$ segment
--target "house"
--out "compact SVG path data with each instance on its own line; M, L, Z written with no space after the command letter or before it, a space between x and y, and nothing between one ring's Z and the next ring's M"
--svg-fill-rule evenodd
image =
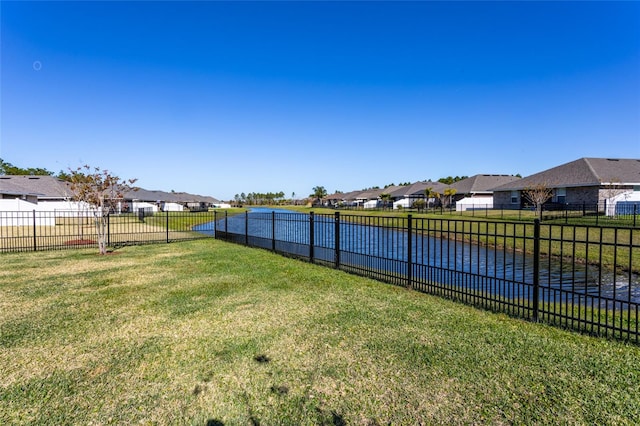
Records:
M487 209L493 208L493 188L510 183L520 179L519 177L501 174L478 174L451 184L450 188L455 191L451 198L450 203L455 203L456 207L456 211L463 211L480 208Z
M193 211L206 211L211 207L215 207L216 205L223 206L224 204L212 197L196 195L183 192L168 192L157 190L147 190L139 188L125 194L124 198L126 203L130 203L132 210L135 212L141 209L152 212L165 211L182 211L186 210Z
M357 190L355 191L351 191L346 193L338 192L334 194L328 196L323 199L323 205L331 207L351 206L355 206L357 196L364 191L361 190Z
M552 197L548 202L555 206L578 205L599 206L599 211L604 211L608 214L614 213L618 203L629 203L640 202L640 159L598 158L581 158L494 188L493 202L495 207L506 208L520 208L530 203L523 194L525 190L539 186L547 187L552 190Z
M71 201L72 197L72 193L67 182L52 176L12 175L2 175L0 178L0 211L45 211L68 210L77 208L77 203Z
M445 191L450 186L440 182L426 181L419 181L408 186L404 186L395 191L391 194L394 201L393 203L394 209L403 208L409 208L413 207L414 203L419 200L423 200L430 205L435 206L439 204L441 198ZM435 195L426 200L425 201L427 188Z

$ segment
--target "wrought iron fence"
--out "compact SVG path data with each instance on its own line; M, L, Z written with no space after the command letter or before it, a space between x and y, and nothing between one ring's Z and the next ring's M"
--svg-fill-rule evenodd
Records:
M391 205L366 208L361 205L355 206L343 205L330 207L338 210L345 211L353 210L384 211L401 210L405 212L439 214L466 217L478 217L507 220L530 221L537 219L544 221L551 221L569 223L586 222L596 225L603 225L612 224L616 226L628 226L635 227L640 226L640 202L635 201L620 201L614 204L603 201L596 203L547 203L543 205L541 215L537 214L535 207L526 205L522 206L518 204L495 204L483 202L479 199L477 203L463 204L458 210L454 204L447 206L442 205L423 207L395 208Z
M81 211L30 211L26 212L0 212L0 252L31 251L88 247L97 247L98 241L94 217L91 212ZM162 212L140 211L126 214L112 214L107 217L107 245L112 247L121 245L179 241L210 237L213 233L213 224L214 216L212 212Z
M367 216L341 214L307 214L279 211L262 212L258 210L230 217L216 212L172 212L114 215L108 217L107 244L113 246L177 241L212 237L269 250L368 277L515 316L591 333L640 343L638 312L640 301L640 228L538 222L512 222L440 217L430 218ZM33 251L98 246L93 217L74 212L0 212L0 251Z
M638 312L640 300L640 233L638 229L597 226L493 221L443 218L377 217L340 214L308 214L270 211L248 213L232 217L216 215L215 238L270 250L368 277L527 319L639 343L640 339Z

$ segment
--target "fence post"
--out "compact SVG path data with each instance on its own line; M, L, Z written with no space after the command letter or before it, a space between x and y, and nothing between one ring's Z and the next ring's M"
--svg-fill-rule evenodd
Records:
M166 242L169 243L169 212L168 210L164 213L166 213L166 218L165 222L166 228Z
M217 212L218 211L214 210L214 216L213 231L213 235L214 239L217 239Z
M533 271L533 321L538 323L539 317L539 286L540 252L540 220L536 218L534 221L534 226Z
M33 213L33 250L36 251L37 251L37 237L36 218L36 211L34 208Z
M276 228L275 223L275 211L272 210L271 214L272 220L272 251L276 252L275 251L276 249L276 245L275 228Z
M408 240L407 241L407 288L413 289L413 266L412 262L413 252L413 235L412 216L410 213L407 217L407 226L408 230L407 235Z
M227 237L228 227L228 212L229 211L225 210L224 225L225 238Z
M637 208L637 204L633 204L633 225L635 228L636 224Z
M338 269L340 268L340 212L335 212L335 217L334 224L335 222L334 231L335 256L334 258L335 264L335 268Z
M314 261L314 243L315 245L314 238L314 213L310 211L309 218L309 259L312 264Z
M245 211L245 245L247 246L249 245L248 230L249 223L248 220L248 211Z
M108 213L107 216L107 246L111 246L110 231L110 213Z
M598 206L596 204L596 226L600 225L599 224L599 217L600 215L598 210ZM607 204L607 201L605 198L604 203L604 214L606 217L608 208Z

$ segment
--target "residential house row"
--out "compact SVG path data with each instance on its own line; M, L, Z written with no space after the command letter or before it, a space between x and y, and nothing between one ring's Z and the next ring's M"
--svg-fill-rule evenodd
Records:
M545 187L551 189L552 195L547 204L558 206L575 205L603 205L608 215L613 215L618 207L625 204L637 204L640 208L640 159L600 158L581 158L523 178L500 174L479 174L449 185L438 182L424 181L402 186L392 186L381 189L336 193L323 198L323 205L332 207L345 206L368 208L391 207L395 209L413 207L417 202L432 206L454 207L458 211L473 209L509 208L520 209L530 203L523 194L526 190L537 187Z
M0 180L0 211L11 212L29 211L72 212L82 210L81 205L73 200L73 192L67 182L53 176L1 175ZM130 212L137 212L141 209L147 212L170 211L182 211L186 210L195 211L205 210L211 207L228 207L228 204L223 203L213 197L196 195L183 192L169 192L144 189L141 188L127 192L122 199L118 201L114 207L117 213Z

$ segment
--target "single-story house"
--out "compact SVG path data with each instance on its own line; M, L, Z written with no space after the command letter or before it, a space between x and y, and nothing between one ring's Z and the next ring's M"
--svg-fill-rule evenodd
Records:
M413 207L414 203L419 200L423 200L428 204L432 206L438 205L445 190L451 186L439 182L427 181L419 181L407 186L402 187L392 193L394 209L403 208L409 208ZM437 196L433 196L426 199L426 192L427 188L431 190L433 194L438 194Z
M552 197L548 203L559 205L586 205L591 206L598 205L600 210L612 214L615 210L616 203L640 201L640 159L598 158L581 158L494 188L494 206L502 208L520 208L530 203L522 193L528 189L539 186L546 187L552 190Z
M456 211L465 211L469 209L489 209L493 208L493 188L510 183L520 179L519 177L501 174L478 174L451 184L450 186L455 191L450 202L456 204Z

